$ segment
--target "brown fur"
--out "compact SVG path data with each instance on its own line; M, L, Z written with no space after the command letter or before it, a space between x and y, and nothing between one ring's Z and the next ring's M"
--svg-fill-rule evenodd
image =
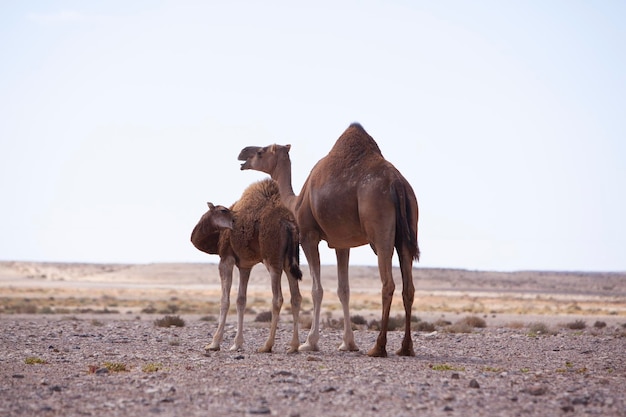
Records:
M300 350L316 350L319 337L319 318L321 301L323 293L320 277L319 241L325 240L331 248L335 248L337 256L338 278L338 294L344 309L344 338L341 350L357 350L349 323L349 300L348 261L350 248L369 244L377 255L380 275L383 284L382 293L383 308L380 332L375 346L367 353L372 356L386 356L386 334L391 303L395 286L391 272L393 251L397 250L403 281L403 297L406 321L405 334L399 355L414 355L410 333L410 322L414 293L412 274L412 261L419 258L419 250L417 242L418 206L412 187L394 166L384 159L376 141L358 124L351 124L338 139L330 152L315 165L305 182L299 195L294 194L291 183L291 164L289 156L290 146L247 147L240 152L239 159L245 161L240 169L254 169L268 173L278 184L283 203L292 210L298 223L302 247L307 257L313 281L314 322L306 342Z
M200 250L220 256L219 268L222 285L222 302L218 330L207 350L218 350L222 339L228 309L233 266L237 266L240 273L239 295L237 300L238 330L232 349L241 349L243 344L242 324L246 301L247 284L252 267L259 263L263 263L270 273L273 294L272 321L269 338L261 351L272 351L278 318L283 301L280 281L283 269L287 275L291 292L292 312L294 316L294 333L291 345L291 351L296 351L299 343L298 336L298 318L301 299L298 282L302 275L299 265L299 245L298 230L293 214L281 204L278 188L273 180L269 179L252 184L246 189L239 200L231 206L230 211L219 205L205 213L194 228L191 238L193 244ZM220 214L218 208L229 213L232 221L232 229L217 227L215 221Z

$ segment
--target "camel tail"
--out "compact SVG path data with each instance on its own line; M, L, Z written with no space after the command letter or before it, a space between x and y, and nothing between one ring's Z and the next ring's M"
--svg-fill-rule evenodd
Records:
M299 233L297 227L292 223L285 223L287 231L288 231L287 235L286 262L289 268L290 274L300 281L302 278L302 272L299 266Z
M402 248L407 248L409 252L415 260L419 261L420 256L420 252L417 239L418 231L418 211L417 202L413 192L409 184L404 181L395 181L393 185L393 194L395 198L396 206L396 236L395 247L399 256L402 252ZM413 204L415 205L415 210L411 209Z

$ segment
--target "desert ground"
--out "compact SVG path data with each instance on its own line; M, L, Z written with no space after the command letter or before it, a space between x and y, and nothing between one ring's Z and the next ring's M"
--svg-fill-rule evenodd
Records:
M401 329L388 332L388 358L370 358L365 355L375 340L381 312L380 283L376 268L351 266L351 316L359 352L338 352L343 318L335 289L335 266L323 266L322 332L319 352L286 354L292 327L286 278L283 285L285 300L273 353L256 353L267 337L269 324L262 319L271 307L269 278L261 264L254 269L249 284L243 351L229 351L234 338L237 273L231 290L231 310L221 351L204 351L216 329L220 298L220 280L215 263L126 265L20 262L0 262L0 416L110 416L169 415L392 416L429 415L463 416L574 415L626 416L626 273L544 272L540 271L498 272L414 268L416 291L412 322L415 357L395 356L402 337ZM311 318L310 278L305 264L300 288L304 297L299 338L304 341ZM391 314L401 322L402 304L400 274L395 269L396 289Z

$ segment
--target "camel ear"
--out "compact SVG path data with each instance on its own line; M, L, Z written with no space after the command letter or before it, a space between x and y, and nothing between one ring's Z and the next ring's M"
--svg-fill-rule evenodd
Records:
M287 150L288 153L290 150L291 146L292 145L289 144L285 145L285 146Z
M272 144L271 146L270 144L269 150L271 153L275 153L276 151L276 146L277 146L276 144Z
M207 202L207 206L208 206L210 210L212 210L216 207L210 202Z

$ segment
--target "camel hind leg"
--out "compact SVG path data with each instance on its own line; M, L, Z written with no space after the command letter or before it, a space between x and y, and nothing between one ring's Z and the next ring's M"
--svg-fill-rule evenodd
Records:
M270 329L270 333L266 342L263 347L257 351L267 353L271 352L274 344L275 338L279 317L283 302L283 299L281 285L281 277L282 269L268 266L267 268L270 274L273 299L272 297L272 313Z
M382 283L382 309L381 328L374 346L368 351L368 355L374 357L387 357L386 347L387 341L387 335L391 305L395 288L392 273L392 266L391 257L394 251L388 252L383 250L378 246L378 263L379 271Z
M292 275L288 266L284 268L287 276L290 289L291 302L293 322L293 334L288 353L294 353L298 352L299 344L299 314L301 306L302 297L300 292L298 279Z
M236 304L237 310L237 329L235 338L233 344L230 349L232 351L242 350L244 342L243 331L243 326L245 310L247 302L247 290L251 268L239 268L239 280L238 295Z
M299 347L299 351L319 351L318 345L319 337L320 316L321 304L323 296L323 289L321 283L319 250L318 248L319 240L313 242L301 235L301 245L305 253L308 262L312 280L312 292L313 308L314 312L312 325L306 340L304 344Z
M402 277L403 287L402 293L405 312L405 332L401 348L396 353L402 356L415 356L411 334L411 315L414 298L415 289L412 274L412 264L413 256L404 247L402 250L398 252Z
M235 262L234 258L228 257L230 258L220 259L219 266L219 271L221 286L221 294L220 313L217 331L214 336L211 343L206 346L204 350L211 351L219 351L223 337L226 319L227 317L230 305L230 292L232 284L232 275Z
M351 320L349 309L350 294L349 279L349 249L336 249L338 280L338 284L337 293L343 308L344 324L344 330L343 341L339 348L340 351L358 351L359 349L354 340L354 334L352 329Z

